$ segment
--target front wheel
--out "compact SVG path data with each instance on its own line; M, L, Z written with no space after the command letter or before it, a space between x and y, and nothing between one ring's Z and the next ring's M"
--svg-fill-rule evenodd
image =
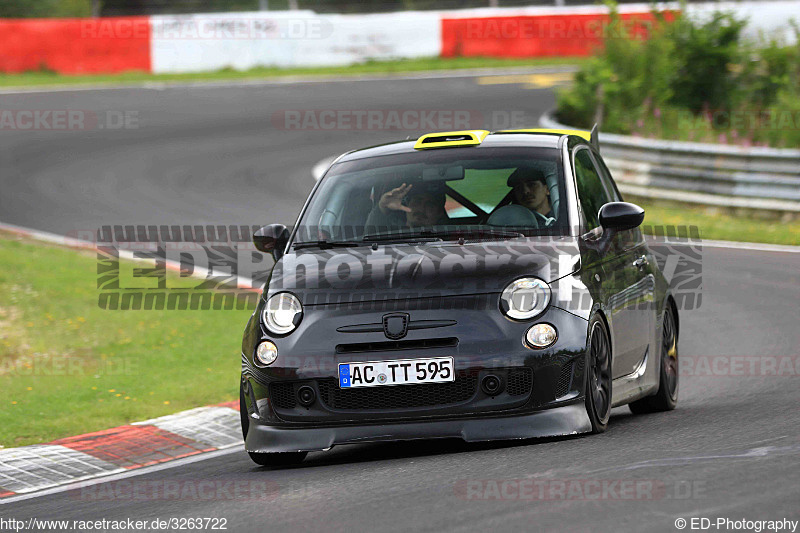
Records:
M587 352L587 373L585 401L586 407L591 423L593 433L602 433L607 429L611 408L612 391L611 352L608 332L602 318L596 315L592 320L589 327L589 342Z
M660 359L661 368L659 382L659 388L655 395L646 397L629 404L630 410L635 414L642 414L663 411L667 411L675 409L677 402L679 378L678 369L678 362L677 333L673 311L669 305L664 314Z

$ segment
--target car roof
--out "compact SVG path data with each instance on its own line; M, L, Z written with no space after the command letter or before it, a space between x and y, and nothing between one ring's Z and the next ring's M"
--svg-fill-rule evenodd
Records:
M527 129L523 130L504 130L496 132L490 132L483 130L467 130L451 132L438 132L425 134L418 138L384 144L351 151L340 157L337 162L353 161L367 158L406 153L411 153L421 150L477 150L498 147L512 147L519 146L557 149L562 138L567 137L575 137L577 141L589 144L589 132L580 130L564 130Z

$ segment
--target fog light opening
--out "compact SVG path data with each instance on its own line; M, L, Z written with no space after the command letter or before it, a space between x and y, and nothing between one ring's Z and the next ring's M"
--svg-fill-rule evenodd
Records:
M306 385L307 386L301 386L297 391L297 398L299 403L305 407L309 407L315 403L316 399L316 394L315 390L311 387Z
M481 387L484 393L490 396L495 396L500 393L503 389L503 383L501 379L497 376L493 375L487 375L482 379L481 383Z
M267 340L260 343L257 347L255 361L258 366L270 366L277 358L277 346L271 341Z
M531 347L537 349L541 349L546 348L555 343L558 337L555 327L549 324L542 323L540 324L536 324L529 328L525 336L526 343Z

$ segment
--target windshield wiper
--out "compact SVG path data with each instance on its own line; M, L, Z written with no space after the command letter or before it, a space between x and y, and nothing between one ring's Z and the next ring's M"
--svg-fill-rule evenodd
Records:
M476 228L466 229L452 228L454 229L435 230L422 230L418 231L368 235L363 238L364 241L381 241L411 239L421 239L440 240L444 239L457 240L461 238L468 239L479 237L498 237L508 239L524 237L526 236L519 232L507 230L484 228Z
M431 230L423 230L402 232L385 233L366 235L363 237L363 241L370 242L393 241L428 242L439 241L443 240L439 237L439 233Z
M346 247L364 246L365 243L357 241L335 241L320 240L316 241L296 242L292 245L294 249L299 249L317 247L324 249Z
M525 238L524 234L518 231L487 228L475 228L466 230L461 229L445 230L441 232L443 237L473 238L478 237L497 237L506 239Z

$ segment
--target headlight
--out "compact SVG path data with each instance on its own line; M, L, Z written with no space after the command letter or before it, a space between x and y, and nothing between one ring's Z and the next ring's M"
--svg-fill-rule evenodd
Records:
M294 330L299 323L302 316L302 306L299 300L292 293L277 293L268 299L262 314L262 318L265 325L270 332L280 335L287 334Z
M503 291L500 301L501 310L510 318L518 320L526 320L536 317L546 309L550 300L550 289L547 283L537 278L521 278L510 283Z

